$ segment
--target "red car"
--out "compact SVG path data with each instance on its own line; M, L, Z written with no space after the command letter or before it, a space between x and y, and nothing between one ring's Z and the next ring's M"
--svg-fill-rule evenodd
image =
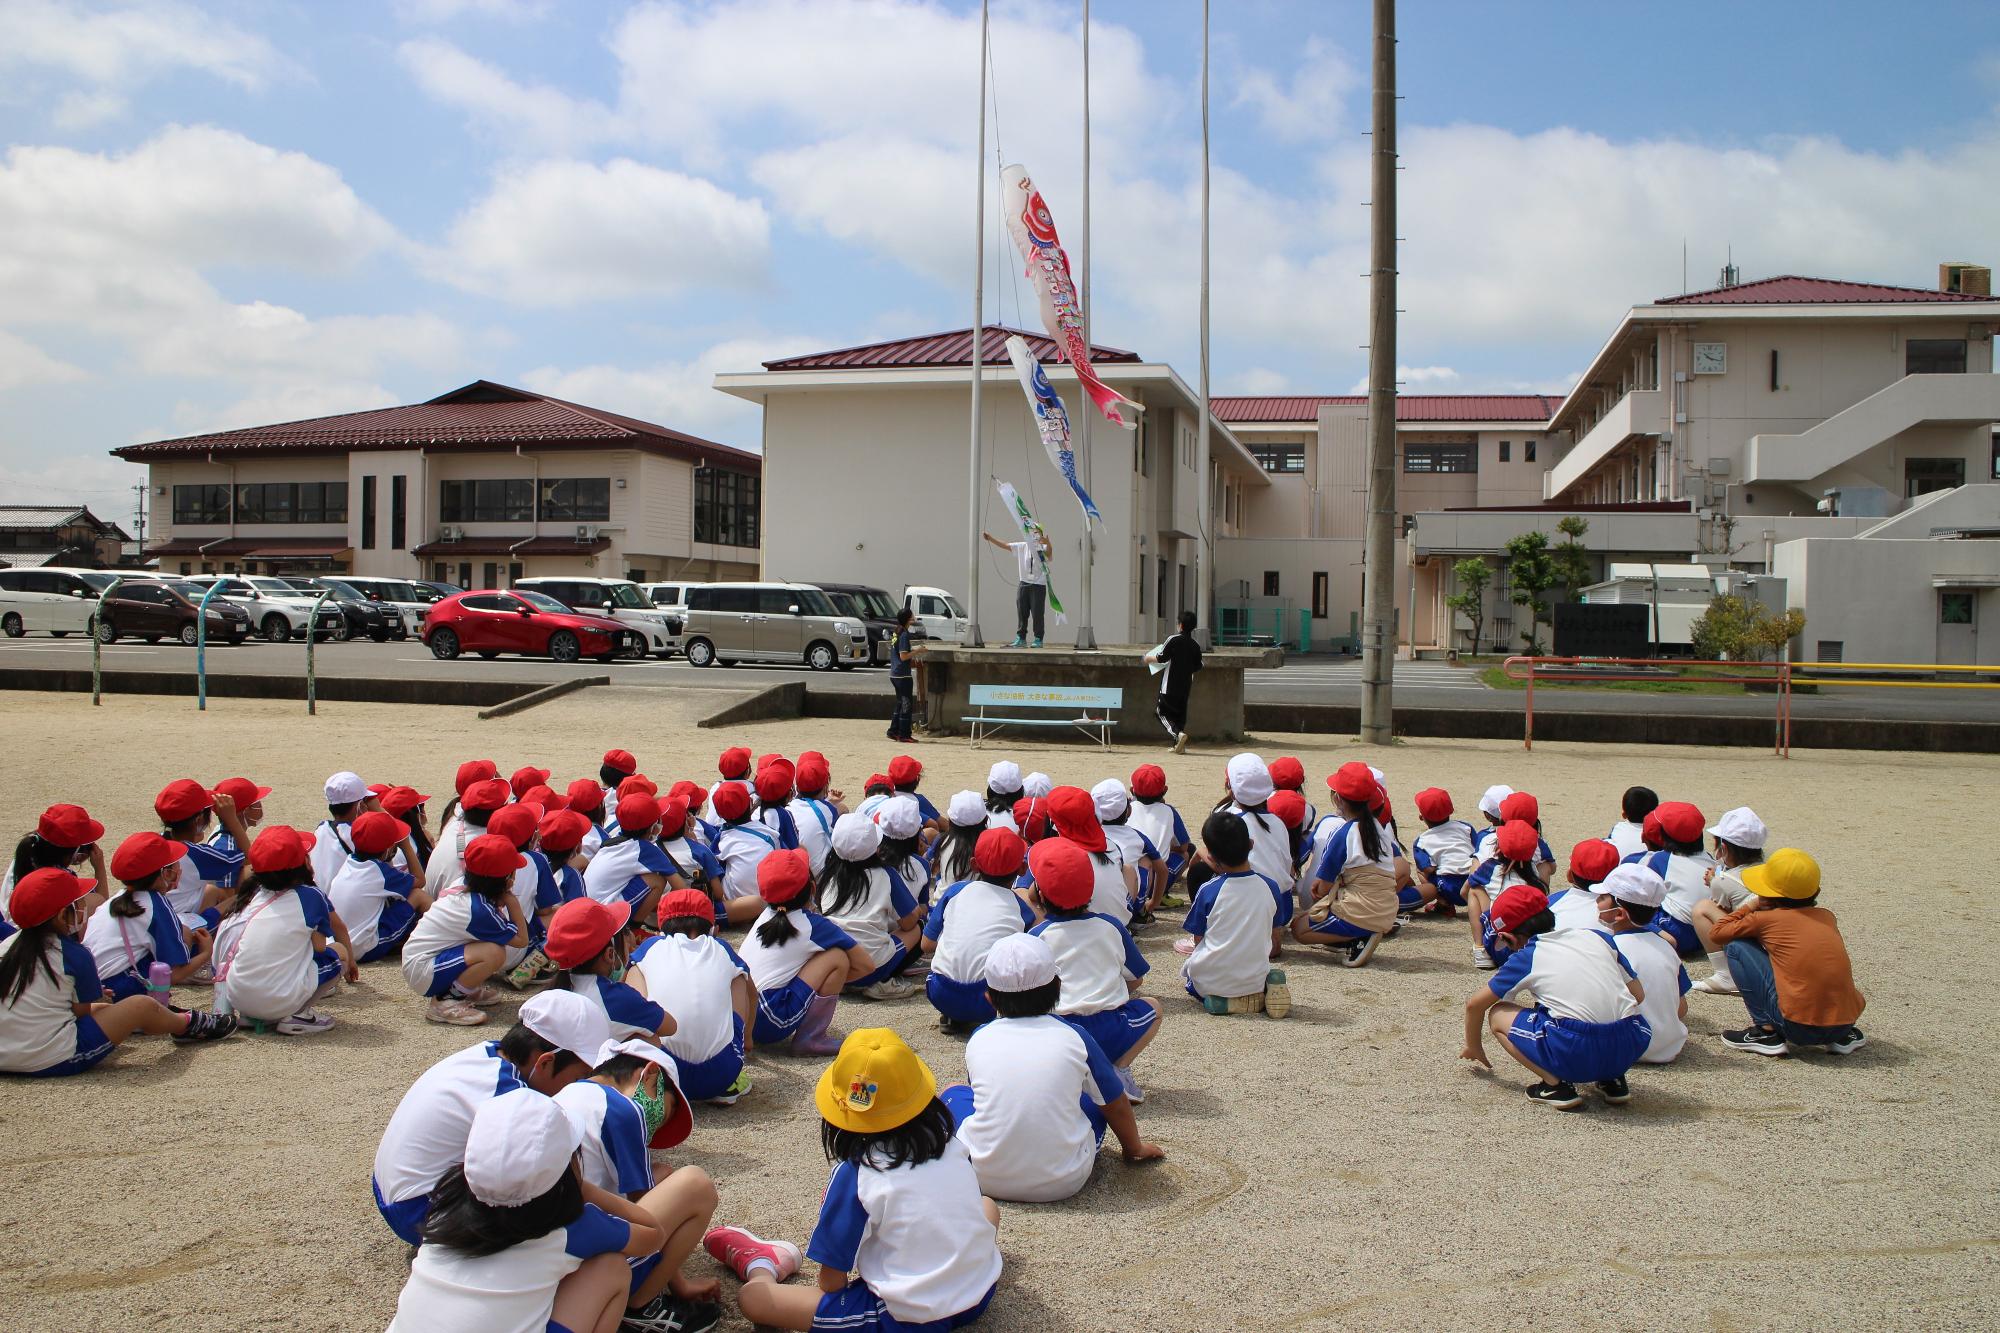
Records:
M463 592L440 600L427 611L420 635L437 659L450 660L469 650L488 660L504 653L549 657L557 662L574 662L586 657L608 662L619 655L646 656L644 636L613 620L573 612L549 596L527 590Z

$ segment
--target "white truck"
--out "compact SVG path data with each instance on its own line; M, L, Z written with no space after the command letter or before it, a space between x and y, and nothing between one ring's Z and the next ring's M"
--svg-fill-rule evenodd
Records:
M970 619L964 607L955 596L943 589L929 586L913 585L904 589L904 605L912 611L926 638L951 643L963 643L970 624Z

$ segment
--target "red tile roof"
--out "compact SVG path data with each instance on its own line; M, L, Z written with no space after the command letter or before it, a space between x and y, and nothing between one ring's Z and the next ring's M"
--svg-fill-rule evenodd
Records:
M970 365L973 354L970 327L930 335L900 339L763 362L766 371L791 371L825 369L916 368ZM1005 340L1011 335L1022 336L1037 359L1045 363L1059 360L1056 343L1045 335L1001 325L984 326L981 359L987 364L1006 364ZM1092 355L1094 363L1136 363L1143 360L1137 353L1093 344Z
M1528 424L1547 422L1562 403L1562 395L1526 394L1455 395L1451 394L1400 395L1397 400L1397 419L1401 422L1513 422ZM1217 419L1227 424L1313 422L1321 405L1366 405L1365 395L1310 395L1306 396L1212 396L1210 405Z
M1864 304L1935 302L1989 301L1994 298L1973 294L1792 275L1782 275L1727 287L1657 299L1657 305Z
M339 453L417 448L451 452L503 449L516 445L636 448L690 461L702 460L752 471L761 470L760 456L654 424L480 379L428 402L138 444L110 451L128 460L218 455L255 456Z

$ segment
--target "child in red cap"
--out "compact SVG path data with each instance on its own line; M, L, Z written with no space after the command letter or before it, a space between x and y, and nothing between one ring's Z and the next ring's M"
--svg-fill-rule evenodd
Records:
M643 979L645 992L674 1016L677 1028L660 1042L676 1064L681 1089L689 1099L731 1105L753 1085L743 1066L757 1009L757 994L744 961L727 942L713 934L717 915L711 898L697 889L668 892L660 901L658 921L661 933L645 938L633 952L632 966Z
M186 846L175 889L167 896L184 927L214 929L219 918L218 906L229 899L243 871L245 849L251 840L230 796L211 792L193 779L180 779L169 783L156 797L154 809L162 824L163 836ZM205 842L216 825L230 836L235 850L224 851Z
M720 884L721 900L729 924L741 924L758 919L765 909L758 895L758 871L763 858L782 848L779 834L756 820L756 804L750 787L741 782L720 783L711 796L711 805L719 822L713 841L714 854L725 870Z
M932 802L918 791L923 772L923 765L914 757L906 754L895 756L890 762L887 773L897 793L908 795L914 798L922 815L924 826L934 835L943 832L943 815Z
M1312 873L1299 879L1307 899L1305 911L1291 917L1290 932L1302 943L1329 946L1342 952L1344 966L1364 967L1388 930L1395 926L1400 905L1395 848L1391 829L1377 818L1373 808L1379 804L1380 786L1368 765L1358 762L1345 763L1328 781L1344 824L1326 840Z
M0 876L0 941L14 932L8 908L13 886L20 878L40 868L70 869L88 861L94 876L89 882L94 886L108 883L104 854L98 844L105 831L103 825L89 816L83 806L60 804L49 806L41 815L34 830L22 836L6 869ZM82 910L87 914L105 900L106 892L95 886L87 892Z
M1270 762L1268 768L1274 791L1290 791L1298 794L1304 805L1305 815L1302 827L1309 830L1319 821L1319 811L1307 796L1305 789L1306 774L1302 761L1292 756L1282 756Z
M799 757L794 771L795 793L792 806L799 836L799 844L808 851L816 877L824 868L830 848L831 829L840 816L846 812L841 793L830 789L830 767L825 757L814 752L807 752Z
M1090 1035L1119 1069L1128 1095L1138 1104L1144 1097L1129 1068L1159 1031L1164 1017L1159 1002L1136 994L1149 967L1124 925L1114 918L1093 912L1091 903L1099 879L1091 854L1068 838L1054 837L1035 844L1028 855L1035 900L1047 917L1028 932L1045 940L1056 957L1063 992L1055 1012Z
M1192 838L1179 811L1167 800L1168 784L1164 770L1153 764L1142 764L1131 773L1129 783L1131 806L1127 816L1127 825L1140 831L1160 853L1166 865L1166 874L1155 907L1166 904L1195 850Z
M1124 927L1133 919L1132 905L1139 895L1137 867L1125 865L1112 853L1091 793L1081 788L1067 785L1054 788L1044 802L1055 836L1076 846L1088 855L1093 871L1093 893L1089 906L1091 912L1100 914Z
M640 771L638 761L631 751L617 748L606 751L601 760L598 781L604 788L614 788L624 779Z
M1511 947L1490 922L1490 904L1509 888L1525 884L1546 897L1546 886L1536 867L1540 843L1533 826L1515 819L1499 825L1486 841L1489 857L1467 883L1468 907L1472 910L1473 952L1475 966L1487 971L1505 964Z
M457 885L464 875L463 852L472 840L483 835L492 816L510 803L511 791L507 783L500 778L488 778L473 783L462 793L458 815L446 826L426 863L425 876L427 887L434 895L441 895Z
M118 999L146 993L150 966L156 962L169 966L172 984L187 984L210 960L211 933L181 926L166 898L178 873L184 845L144 831L126 837L111 857L111 868L124 890L91 911L82 937L85 948L90 951L105 992Z
M1453 819L1454 805L1448 790L1432 786L1416 794L1414 804L1427 829L1413 840L1411 861L1416 879L1412 889L1416 902L1402 896L1403 909L1426 905L1447 917L1466 905L1464 887L1477 862L1473 846L1478 834L1469 822Z
M1694 920L1698 904L1713 899L1707 879L1717 863L1705 848L1705 817L1691 802L1665 801L1655 811L1664 850L1648 854L1642 861L1664 878L1669 889L1661 911L1655 918L1653 927L1671 941L1682 958L1700 957L1706 950Z
M215 784L214 793L229 795L237 816L245 830L252 833L264 822L264 801L272 792L273 788L262 786L245 777L231 777ZM209 836L207 844L223 855L240 854L248 844L239 844L227 829L218 825Z
M627 982L629 956L627 930L632 908L623 901L604 903L587 897L563 904L552 916L543 950L558 969L554 987L574 991L601 1007L608 1017L614 1037L651 1040L675 1031L675 1019L645 994L643 974L633 974L633 982Z
M970 876L948 886L933 902L923 929L923 947L932 957L926 984L927 996L940 1015L940 1026L949 1033L964 1034L994 1017L985 974L986 956L999 939L1032 928L1038 915L1014 886L1026 863L1029 844L1012 829L981 830L973 847Z
M1630 966L1605 933L1592 929L1556 930L1543 891L1531 884L1513 884L1500 892L1489 910L1491 925L1508 950L1506 962L1465 1004L1463 1058L1491 1069L1484 1050L1484 1033L1490 1028L1508 1054L1538 1077L1526 1092L1531 1100L1567 1111L1583 1105L1578 1083L1594 1082L1607 1103L1622 1104L1631 1098L1625 1074L1647 1048L1652 1032L1640 1009L1643 991ZM1509 821L1498 835L1504 839L1511 828L1534 834L1525 821ZM1532 995L1532 1006L1518 1002L1523 995Z
M391 857L408 845L409 827L383 810L359 814L347 831L352 850L342 861L326 891L332 906L346 924L357 963L371 962L396 952L432 900L409 870L393 864Z
M753 778L752 752L748 747L734 746L723 751L718 760L718 771L721 779L708 789L708 802L712 808L716 793L724 786L733 783L748 789Z
M526 948L529 938L528 926L511 888L514 876L528 861L505 837L484 833L465 844L463 879L456 888L442 892L411 933L402 952L402 972L412 991L427 999L425 1019L439 1024L470 1026L486 1023L484 1009L501 1002L501 991L484 983L504 966L508 950Z
M1567 873L1568 887L1550 896L1549 905L1559 929L1600 929L1599 893L1598 887L1622 861L1615 846L1605 839L1590 839L1576 844L1570 855Z
M795 1054L824 1056L839 1050L839 1043L828 1031L842 989L850 978L867 975L876 965L845 931L810 908L812 883L809 858L801 848L770 851L757 865L757 886L762 910L744 939L741 955L758 993L758 1007L751 1034L760 1048L788 1043Z
M226 906L214 937L216 1005L242 1017L273 1025L283 1035L313 1035L330 1029L334 1021L311 1006L336 988L342 970L354 975L348 958L334 953L328 941L338 933L328 900L313 885L310 861L314 835L293 828L274 826L265 828L250 845L247 861L249 871Z
M640 921L651 919L637 914L654 911L660 894L688 886L681 868L657 842L663 815L657 799L641 790L620 798L617 807L618 826L583 870L585 895L600 902L624 902Z

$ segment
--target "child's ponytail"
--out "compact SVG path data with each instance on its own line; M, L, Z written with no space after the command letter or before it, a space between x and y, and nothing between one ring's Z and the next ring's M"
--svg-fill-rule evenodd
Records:
M111 915L121 918L136 918L144 915L144 907L141 901L141 894L157 888L162 872L157 871L143 879L125 885L124 891L109 899L108 908Z
M789 916L793 902L780 905L772 904L772 914L757 926L756 935L761 945L766 948L778 948L796 937L801 932Z

